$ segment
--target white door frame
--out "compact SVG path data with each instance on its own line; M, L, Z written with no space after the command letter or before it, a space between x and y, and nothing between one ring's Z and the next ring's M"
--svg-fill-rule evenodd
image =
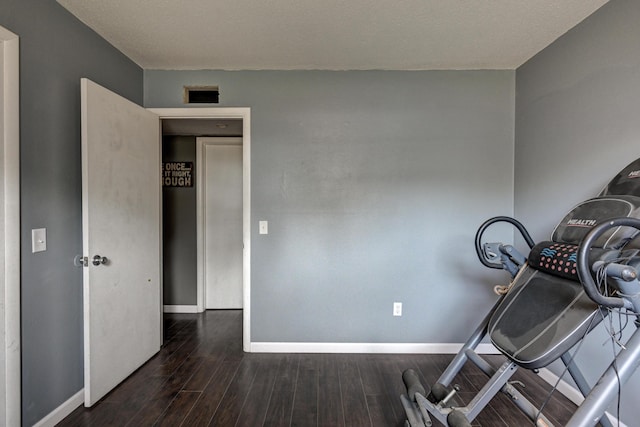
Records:
M242 145L243 181L243 303L243 350L251 353L250 322L251 269L251 247L250 188L250 142L251 138L250 129L250 108L243 107L233 108L148 108L148 110L158 115L162 119L182 119L186 118L197 119L242 119L243 125ZM204 281L201 275L202 269L201 265L202 260L198 259L198 268L197 305L199 311L204 311Z
M19 129L19 40L18 36L0 26L0 50L3 81L0 82L3 104L0 108L0 161L2 165L0 173L0 222L2 222L0 233L0 289L0 334L3 338L0 347L0 425L17 426L21 424L21 353L20 330L20 199L19 148L20 144Z
M206 309L206 285L207 281L206 254L207 238L205 208L206 204L205 171L206 160L205 151L206 145L229 144L243 146L243 137L215 137L196 137L196 181L197 185L196 208L197 236L197 309L200 313Z

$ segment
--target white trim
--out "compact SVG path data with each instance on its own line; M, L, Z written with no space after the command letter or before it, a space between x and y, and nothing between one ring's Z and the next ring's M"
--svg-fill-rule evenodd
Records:
M310 343L298 342L252 342L250 351L258 353L348 353L391 354L455 354L462 348L463 344L455 343L320 343L308 342ZM498 350L491 344L480 343L475 351L480 354L500 354Z
M251 180L250 176L251 166L250 162L251 142L250 108L242 107L233 107L231 108L148 108L148 110L158 115L161 119L184 118L209 119L222 119L237 118L243 120L243 134L242 138L243 152L243 240L244 247L243 258L243 351L252 352L251 333L251 306L250 302L251 288L251 202ZM198 307L204 308L204 295L198 292Z
M582 404L584 398L580 391L565 381L563 380L558 381L558 376L546 367L540 370L538 375L545 381L552 386L557 384L557 390L571 401L578 406ZM612 423L612 424L618 427L628 427L621 421L619 421L617 417L608 412L604 412Z
M561 379L557 387L558 391L570 400L577 405L580 405L584 399L580 391L575 388L565 381ZM540 369L538 376L549 384L553 386L558 382L558 376L551 371L547 368Z
M3 329L0 334L4 338L0 346L0 360L4 361L0 378L0 408L0 425L17 426L21 424L21 352L20 329L20 183L19 158L20 141L19 128L19 37L13 33L0 26L0 41L3 58L3 82L2 80L3 105L0 110L3 133L0 137L0 148L2 152L0 159L3 163L1 181L4 186L1 200L3 213L0 217L3 223L1 233L4 237L0 274L4 283L0 304L4 309Z
M33 427L53 427L69 415L76 409L84 403L84 390L81 390L74 395L34 425Z
M613 426L620 427L628 427L626 424L621 421L619 421L617 417L608 412L605 412L606 415L609 420L612 424Z
M164 313L197 313L202 312L197 305L164 305L163 308Z

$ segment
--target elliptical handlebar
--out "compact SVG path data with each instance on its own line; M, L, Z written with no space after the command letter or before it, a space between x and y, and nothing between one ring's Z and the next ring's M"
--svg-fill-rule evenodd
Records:
M484 255L482 240L482 236L488 227L498 222L507 222L516 227L523 237L529 248L533 248L535 244L533 240L524 226L520 222L513 218L505 216L496 216L485 221L479 228L475 237L475 247L478 258L482 264L489 268L502 269L505 267L500 263L493 263L487 260L487 259Z
M612 228L626 226L634 228L640 231L640 219L635 218L623 217L609 220L598 225L591 229L588 234L584 237L578 249L577 262L577 266L578 276L588 296L596 303L601 306L613 308L620 308L625 306L625 302L622 298L606 296L601 293L598 289L591 273L591 268L589 260L589 253L594 242L607 231ZM622 271L619 275L626 274ZM622 276L623 280L628 280Z

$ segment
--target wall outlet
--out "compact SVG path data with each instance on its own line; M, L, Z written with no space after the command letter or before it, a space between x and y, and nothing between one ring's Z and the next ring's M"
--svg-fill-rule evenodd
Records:
M393 305L393 316L402 316L402 303L400 302L394 302Z

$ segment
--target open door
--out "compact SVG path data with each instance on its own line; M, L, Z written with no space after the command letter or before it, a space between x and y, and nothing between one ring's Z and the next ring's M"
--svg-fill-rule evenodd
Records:
M81 80L82 111L83 239L84 356L85 406L91 406L159 351L161 344L161 249L160 126L158 116L86 79Z

